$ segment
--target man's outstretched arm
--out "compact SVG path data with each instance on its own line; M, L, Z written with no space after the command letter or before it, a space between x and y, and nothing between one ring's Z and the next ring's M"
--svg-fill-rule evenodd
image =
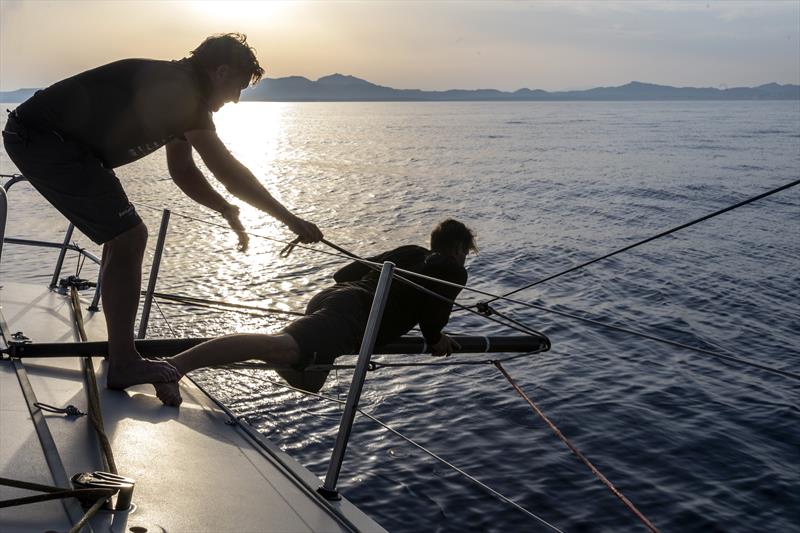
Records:
M218 180L235 196L272 216L285 224L291 230L300 236L303 242L316 242L322 239L323 235L317 226L294 215L272 196L258 181L252 173L231 154L213 130L196 130L185 133L187 140L198 152L206 165Z
M187 141L175 140L166 145L168 169L173 182L189 197L196 202L220 213L236 233L239 239L239 246L241 250L247 250L249 238L243 226L239 220L239 210L237 206L231 204L211 186L203 174L197 167L192 157L192 147Z

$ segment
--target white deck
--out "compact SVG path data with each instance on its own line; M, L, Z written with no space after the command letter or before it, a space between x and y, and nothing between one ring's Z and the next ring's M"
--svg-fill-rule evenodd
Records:
M163 407L150 386L134 387L123 393L104 389L106 364L102 359L94 358L106 430L111 441L120 475L136 479L131 513L101 512L92 522L93 531L136 531L135 525L149 532L331 532L351 530L333 509L345 516L359 531L384 531L381 527L347 501L326 503L313 490L321 481L266 440L257 437L267 449L260 447L245 429L225 424L229 417L200 390L185 378L180 386L184 401L179 409ZM52 485L56 484L46 462L13 366L8 360L0 363L0 477ZM69 298L39 287L7 283L0 287L0 307L10 332L21 331L35 342L76 341ZM78 358L23 359L38 401L61 407L72 404L87 412L87 399ZM98 445L88 417L70 418L59 415L47 415L47 422L68 476L85 471L103 470ZM0 510L0 531L66 531L71 525L61 502L47 502ZM106 334L102 314L83 313L89 340L103 340ZM28 491L0 486L0 500L34 494Z

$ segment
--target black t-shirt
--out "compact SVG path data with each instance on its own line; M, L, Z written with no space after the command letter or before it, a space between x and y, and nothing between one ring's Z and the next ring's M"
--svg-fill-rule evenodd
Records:
M376 344L381 345L403 335L418 324L423 335L430 344L438 342L441 331L448 322L452 305L440 299L423 292L395 278L392 282ZM450 257L430 251L420 246L410 245L400 247L368 259L380 263L387 261L393 262L396 267L462 285L467 282L467 273L463 266ZM359 262L354 262L337 271L334 275L337 285L356 286L374 294L380 273ZM460 288L397 273L416 283L453 301L459 295Z
M20 120L28 126L55 130L65 137L83 144L110 169L140 159L188 131L215 128L207 101L210 89L210 81L205 73L196 67L191 60L167 61L140 59L124 59L72 76L36 93L16 109Z

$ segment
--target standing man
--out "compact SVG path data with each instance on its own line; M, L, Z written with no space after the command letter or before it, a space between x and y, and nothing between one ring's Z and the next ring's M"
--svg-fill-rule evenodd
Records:
M192 152L195 148L210 171L233 195L280 220L306 243L321 241L323 235L317 226L296 216L275 200L246 167L233 157L216 134L212 114L228 102L238 102L241 90L259 81L264 72L244 35L235 33L209 37L186 58L176 61L124 59L75 75L38 92L11 112L3 136L6 152L31 184L57 209L94 242L104 245L102 255L103 303L108 331L110 363L106 386L119 390L136 384L174 381L181 376L169 362L143 360L134 347L133 327L141 289L141 267L147 239L147 229L129 201L113 169L139 159L165 145L169 172L176 185L193 200L220 213L239 237L240 247L247 248L247 236L239 218L239 210L215 191L193 161Z

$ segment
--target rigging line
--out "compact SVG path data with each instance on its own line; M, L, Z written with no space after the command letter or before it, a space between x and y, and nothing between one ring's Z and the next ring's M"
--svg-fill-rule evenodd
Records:
M508 321L521 327L527 327L522 323L498 311L491 307L487 303L484 308L483 304L478 304L478 312L484 316L496 315Z
M406 284L422 292L451 304L459 309L464 310L476 315L520 332L528 334L532 334L546 339L547 337L540 332L526 326L519 326L510 324L489 316L484 315L476 310L458 303L412 281L402 276L393 273L393 277ZM435 280L436 278L429 278Z
M153 300L153 301L156 305L157 309L168 328L173 337L179 337L173 329L170 323L167 319L158 301L154 295Z
M161 298L163 300L169 300L181 304L185 304L203 306L218 310L223 310L211 306L217 306L262 312L261 316L265 316L269 314L282 314L296 316L305 316L305 313L295 311L264 307L220 300L214 300L184 295L166 293L155 291L152 296ZM97 287L96 282L86 281L88 287ZM145 295L147 291L141 290L140 294Z
M355 408L358 412L386 429L407 442L453 470L463 476L502 501L511 505L537 521L555 531L563 533L560 529L545 520L479 480L435 453L422 446L372 415L366 412L361 408ZM258 380L268 382L274 385L293 390L307 396L312 396L322 400L342 404L346 401L324 395L307 391L260 376L255 376ZM255 377L250 374L235 370L230 370L251 379Z
M305 316L305 313L295 311L285 310L274 308L268 308L252 305L206 299L194 297L155 292L154 295L164 300L173 300L174 302L195 305L203 305L208 306L213 305L235 309L258 311L268 314L280 314L298 316Z
M706 355L752 367L768 372L794 379L800 380L800 374L756 363L748 360L711 351L677 342L634 330L601 322L569 313L533 304L524 303L522 304L535 309L556 314L605 328L629 334Z
M659 533L659 530L637 509L635 505L622 494L572 443L529 397L525 393L513 379L498 361L494 364L515 390L532 408L535 412L550 428L563 443L590 469L593 474L599 478L614 495L618 497L629 510L649 529L654 533Z
M660 233L632 244L585 262L565 270L546 277L504 294L503 297L507 297L537 285L590 265L641 245L717 216L737 208L764 198L800 184L800 179L799 179L737 203Z
M294 315L294 313L288 313L284 312L280 313L265 310L257 311L252 311L245 309L227 307L220 305L214 305L203 303L179 300L171 301L167 298L161 298L166 301L161 302L166 306L188 306L207 309L222 312L227 312L236 313L248 316L266 318L278 314L289 314ZM301 317L305 315L297 315Z

